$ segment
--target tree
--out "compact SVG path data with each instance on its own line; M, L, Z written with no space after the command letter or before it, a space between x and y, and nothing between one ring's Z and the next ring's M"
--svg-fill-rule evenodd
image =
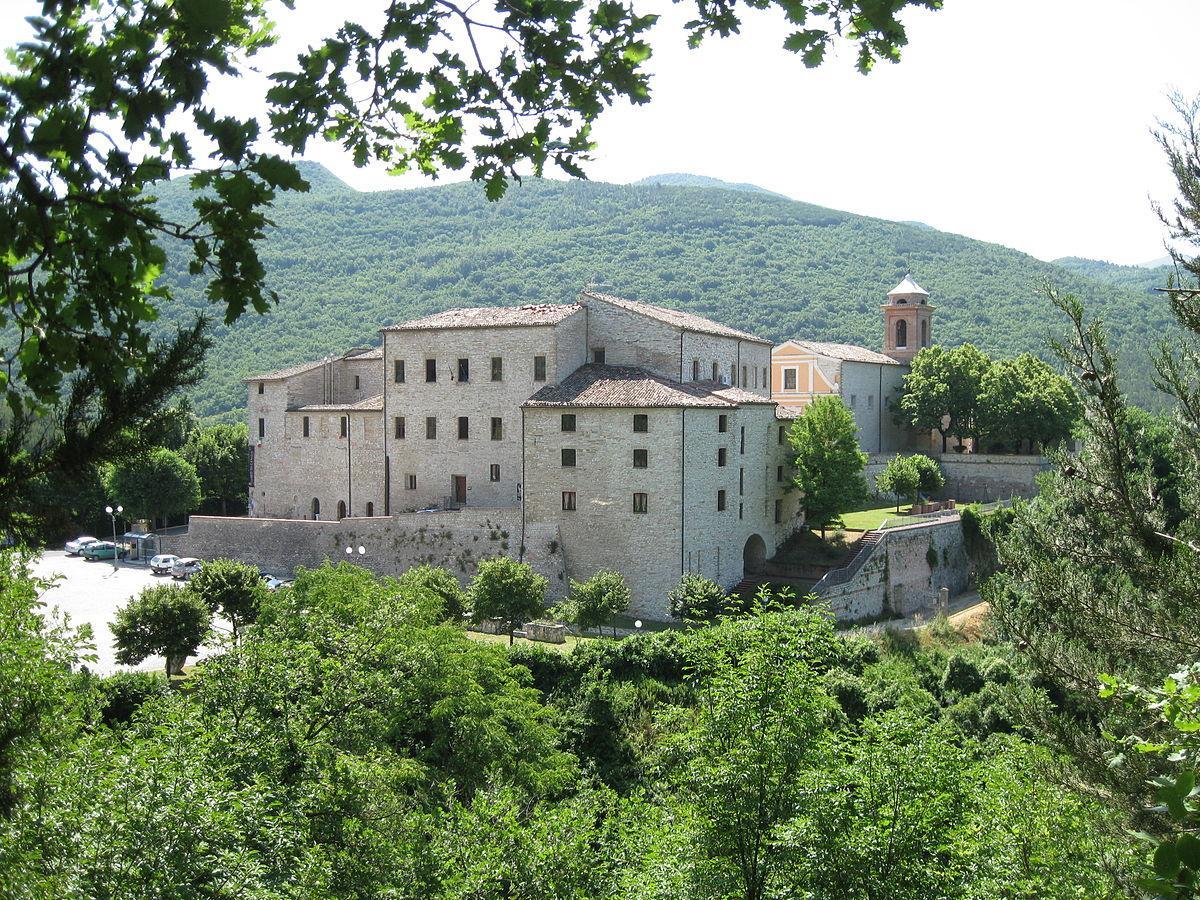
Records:
M181 673L187 657L194 654L208 634L211 623L211 613L204 601L190 588L173 585L157 585L146 588L119 610L111 626L117 649L116 658L121 664L134 665L153 655L165 656L167 677Z
M915 429L937 431L942 437L942 452L946 451L947 436L955 436L961 444L967 437L979 437L979 402L982 380L992 363L986 356L969 343L947 350L939 345L921 349L912 361L910 372L904 376L903 390L898 405L904 420Z
M824 396L816 399L793 424L788 437L794 452L794 484L802 493L802 503L809 526L820 528L823 537L827 527L840 521L840 514L852 509L866 499L868 492L863 474L868 456L860 450L857 438L857 428L852 414L837 396Z
M504 621L512 645L514 628L518 625L543 613L545 605L545 595L548 584L547 579L535 572L530 566L507 557L499 556L481 560L469 588L469 598L474 622L487 618L495 618Z
M237 561L218 558L207 563L189 580L189 589L204 601L211 613L224 617L231 625L234 641L238 639L240 629L255 621L260 607L268 594L266 586L256 567Z
M631 600L631 593L622 575L614 571L599 570L584 582L570 580L570 597L562 607L568 620L583 630L600 627L611 619L627 610Z
M249 461L248 429L245 424L231 425L220 424L192 431L181 450L181 455L195 468L201 484L202 506L219 511L221 515L229 515L231 503L236 513L243 513L246 507Z
M1046 447L1058 444L1069 437L1079 417L1078 399L1068 380L1057 373L1044 361L1029 354L1023 354L1013 359L996 361L987 371L980 382L979 413L981 434L989 442L1014 442L1019 453L1022 442L1028 442L1031 450L1036 443Z
M920 486L921 474L914 463L914 457L899 454L890 460L885 468L876 478L876 486L879 491L894 494L896 501L896 510L899 514L901 498L907 498L914 503Z
M915 454L912 458L912 463L918 474L918 490L927 496L937 493L945 487L945 477L941 466L936 460L922 454Z
M446 569L427 564L423 564L406 570L399 578L398 582L404 591L416 593L437 608L436 618L440 620L461 624L467 601L466 595L458 579Z
M104 485L109 497L123 505L130 517L150 519L154 528L162 518L190 513L196 509L201 499L200 483L194 467L178 453L164 448L159 448L110 465L104 475Z
M683 575L679 583L667 595L671 617L687 622L699 622L714 621L724 612L729 603L729 598L725 590L714 581L697 573L688 572Z

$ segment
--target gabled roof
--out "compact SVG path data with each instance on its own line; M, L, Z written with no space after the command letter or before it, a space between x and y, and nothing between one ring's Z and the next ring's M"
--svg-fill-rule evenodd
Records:
M379 394L350 404L315 404L292 408L288 411L318 412L325 411L383 411L383 395Z
M581 294L582 298L593 299L686 331L721 336L763 344L771 345L771 341L715 322L693 314L626 299L585 289Z
M527 304L513 307L481 307L452 309L383 328L384 332L418 330L555 325L582 308L579 304Z
M880 364L885 365L901 365L896 360L881 353L854 345L837 343L795 340L789 340L783 345L790 344L814 354L844 361Z
M916 283L909 274L906 274L901 282L894 288L888 292L888 296L897 295L922 295L928 297L928 292Z
M543 388L522 405L529 407L667 408L693 407L734 408L743 402L772 403L769 399L710 381L681 383L670 381L641 368L589 364L581 367L559 384Z
M284 380L320 367L334 359L349 360L382 360L382 347L375 348L354 348L348 351L340 357L330 357L319 360L306 362L265 374L251 376L242 379L243 383L261 381Z

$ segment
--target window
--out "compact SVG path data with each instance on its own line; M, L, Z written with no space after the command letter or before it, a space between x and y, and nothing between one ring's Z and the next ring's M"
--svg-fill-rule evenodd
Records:
M725 414L720 414L718 418L718 433L726 433L728 428L728 416Z
M534 382L542 382L546 380L546 356L535 356L534 361Z
M739 496L744 495L744 466L739 469Z
M904 319L897 322L895 331L896 339L896 349L903 349L907 348L907 323Z
M264 384L260 382L257 386L257 393L260 395L264 394Z
M778 432L777 443L781 446L784 442L785 430L785 426L781 425L778 428Z
M426 359L425 364L426 371L425 380L428 383L437 382L436 359Z
M318 498L313 498L311 505L313 520L319 519L320 513L320 503Z
M717 491L717 511L726 511L726 491L722 489Z
M310 437L310 419L308 416L304 416L302 420L302 436L306 438Z
M405 383L405 362L401 359L396 359L394 362L394 383Z
M503 439L503 419L500 417L491 417L490 432L491 440L498 441Z
M435 439L437 435L437 418L432 416L430 417L426 417L426 439Z
M458 376L458 382L469 382L469 359L465 358L460 358L457 360Z
M774 522L779 524L782 520L782 500L777 498L774 502Z
M636 433L648 433L648 414L635 414L633 417L633 431Z
M768 370L765 366L762 370L762 385L764 389L769 388L769 381Z
M340 419L340 437L344 438L348 437L348 417L343 415Z
M374 508L372 502L368 502L366 505L366 517L374 517Z
M469 418L461 415L457 420L457 434L459 440L467 440L469 437Z
M851 409L856 408L857 400L857 395L852 393L850 396L850 401L849 405Z
M748 367L743 364L741 372L741 384L744 388L749 386L748 373Z
M648 494L644 493L633 493L633 512L643 514L648 512Z
M576 432L576 414L562 414L560 426L562 432Z
M925 347L929 346L928 327L928 320L923 320L921 323L921 346Z
M699 376L700 370L700 362L698 358L692 360L692 380L696 381L700 380Z
M744 514L744 504L739 501L739 507L738 511L739 515L739 520L743 518Z
M783 482L783 465L777 466L776 478L777 482Z
M354 387L355 391L361 390L361 379L359 375L355 375L354 380Z
M712 364L712 381L718 381L718 364L715 360Z
M644 448L635 448L633 451L633 466L636 468L648 468L648 450Z
M783 389L789 391L795 391L797 388L797 369L793 368L785 368L783 371Z
M394 418L395 439L405 439L406 435L406 422L405 417L399 416Z
M260 417L258 420L258 437L261 439L265 437L265 419Z
M500 464L491 464L490 469L490 481L495 482L500 482Z
M740 446L739 453L744 455L745 451L745 426L741 426L740 431Z
M564 448L561 451L561 463L562 467L576 467L576 449Z
M249 453L249 486L253 488L255 481L254 477L255 473L255 448L252 446L248 447Z
M730 368L730 374L729 378L731 386L737 386L737 368L735 363L731 363Z
M605 348L593 348L592 355L593 353L593 363L600 365L605 364Z
M562 511L576 511L576 493L573 491L562 491Z
M727 462L727 449L723 447L719 447L717 453L717 464L720 468L726 466Z
M874 396L869 394L867 400L868 410L873 409L873 404Z
M337 518L340 520L346 518L346 505L345 501L339 501L337 511Z
M414 474L406 474L406 489L411 490L415 490L417 486L417 476Z
M491 358L491 381L495 382L499 382L503 380L503 358L496 355Z

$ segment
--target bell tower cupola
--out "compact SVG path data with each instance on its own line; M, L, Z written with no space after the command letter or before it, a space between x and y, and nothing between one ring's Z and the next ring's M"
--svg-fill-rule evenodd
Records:
M882 305L884 324L883 353L902 363L909 363L919 350L931 345L932 315L935 308L929 304L929 293L918 285L907 273L903 280L887 294L886 302Z

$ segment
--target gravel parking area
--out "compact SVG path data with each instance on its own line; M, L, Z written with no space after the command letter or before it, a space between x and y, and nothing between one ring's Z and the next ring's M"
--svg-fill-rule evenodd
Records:
M90 560L68 555L63 550L47 550L33 565L34 575L45 578L58 576L56 584L41 596L48 608L56 608L68 616L72 625L91 624L97 661L85 664L93 671L103 674L132 669L163 670L166 662L162 657L152 657L135 667L117 664L109 622L114 618L117 609L148 585L172 581L169 575L155 576L147 566L121 563L115 569L111 560ZM206 656L206 648L201 648L198 656ZM189 662L194 662L197 657L189 657Z

